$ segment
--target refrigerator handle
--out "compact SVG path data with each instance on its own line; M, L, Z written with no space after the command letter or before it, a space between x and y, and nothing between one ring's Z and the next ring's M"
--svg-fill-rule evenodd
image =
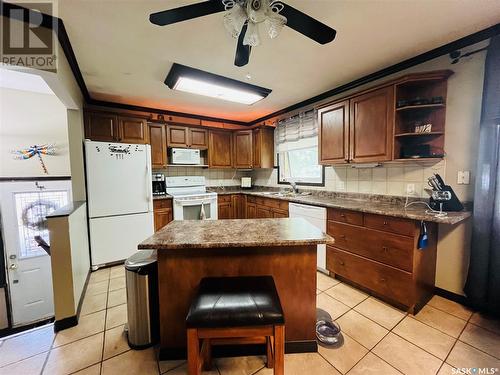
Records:
M146 188L147 194L146 198L148 202L151 200L151 194L152 184L150 181L150 176L151 174L149 168L149 164L147 161L146 166L146 179L145 177L146 184Z

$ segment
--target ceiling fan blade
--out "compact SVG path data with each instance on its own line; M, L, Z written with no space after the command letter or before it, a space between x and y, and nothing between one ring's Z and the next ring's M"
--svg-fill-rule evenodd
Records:
M220 0L209 0L198 3L158 12L150 14L149 19L151 23L162 26L184 21L191 19L208 15L224 11L225 9L223 2Z
M287 20L286 26L287 26L321 44L325 44L333 41L336 35L336 30L326 25L304 13L286 4L282 3L284 7L278 14L285 16Z
M251 50L251 46L243 44L244 37L247 30L247 24L244 24L240 33L238 40L235 58L234 64L239 67L245 66L249 62L249 58Z

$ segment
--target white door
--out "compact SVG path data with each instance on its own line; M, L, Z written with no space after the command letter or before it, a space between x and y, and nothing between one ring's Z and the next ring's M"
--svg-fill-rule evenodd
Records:
M150 149L148 145L111 143L103 142L85 141L86 167L89 217L93 218L147 212L152 210L152 189L150 163Z
M71 199L70 181L39 181L37 186L35 182L0 182L0 210L2 218L2 229L5 243L6 261L13 326L17 326L54 316L51 267L50 258L44 250L40 248L34 240L34 236L39 235L49 243L49 235L46 225L45 215L67 204Z

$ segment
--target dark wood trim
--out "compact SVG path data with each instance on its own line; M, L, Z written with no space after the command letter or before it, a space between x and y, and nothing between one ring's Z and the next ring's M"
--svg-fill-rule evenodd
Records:
M67 180L71 180L71 176L40 176L38 177L0 177L0 182L7 182L26 181L50 181Z
M54 322L54 332L58 332L62 330L70 328L75 326L78 325L78 319L77 315L75 315L70 317L55 321Z
M266 348L265 344L246 344L242 345L217 345L212 348L213 357L224 357L247 356L251 355L254 356L266 354ZM316 341L295 341L285 342L285 354L298 353L312 353L317 352L318 345ZM186 347L181 348L160 348L159 355L159 360L172 360L187 359Z
M431 50L416 56L400 62L355 80L325 92L313 97L290 106L257 119L250 122L250 124L256 124L277 116L282 115L297 109L311 105L315 103L329 98L347 91L372 82L401 71L423 63L454 51L477 43L492 37L496 35L500 34L500 23L490 27Z

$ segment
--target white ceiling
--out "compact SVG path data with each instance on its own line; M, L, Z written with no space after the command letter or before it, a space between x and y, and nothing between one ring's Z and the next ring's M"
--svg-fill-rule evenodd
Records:
M43 78L35 74L25 73L13 70L6 69L0 67L0 87L25 91L54 95L54 93L48 85Z
M86 84L93 98L117 102L244 121L250 121L286 107L373 72L483 29L500 22L500 1L493 0L284 0L290 5L329 25L337 30L337 38L331 43L322 46L287 27L277 39L262 38L265 44L253 48L248 66L240 68L233 65L236 41L229 36L223 26L221 13L162 27L151 24L147 19L150 13L198 2L193 0L66 0L59 2L59 16L63 19ZM250 82L274 90L267 98L251 106L237 104L170 90L163 82L173 62L190 66L243 81L249 72L252 78Z

